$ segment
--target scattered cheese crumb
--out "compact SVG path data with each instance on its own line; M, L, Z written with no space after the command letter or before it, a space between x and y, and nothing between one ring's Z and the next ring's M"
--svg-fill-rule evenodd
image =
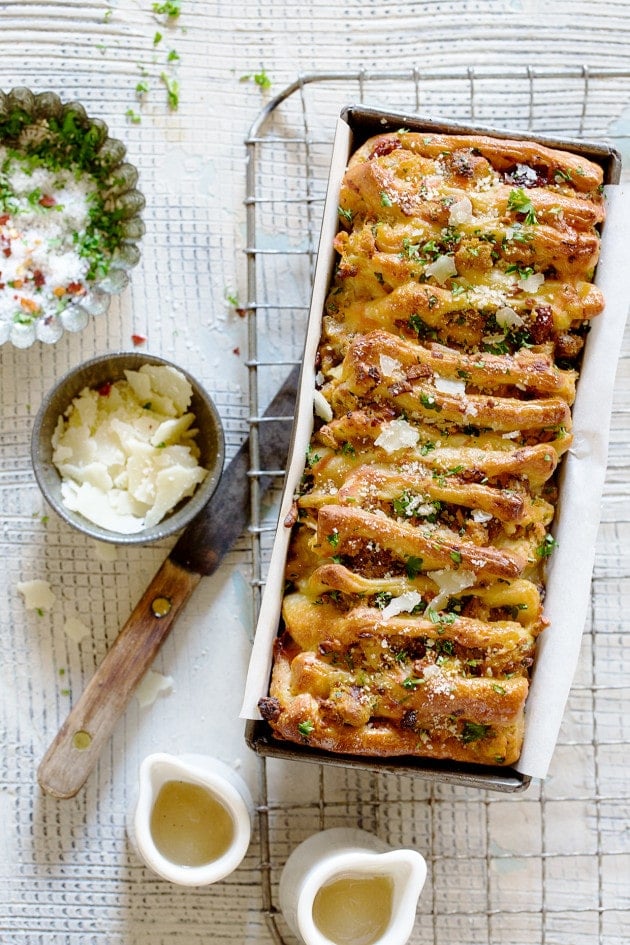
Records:
M524 324L523 318L516 313L513 309L507 306L505 306L498 309L495 315L496 322L501 328L520 326Z
M18 592L23 595L25 607L29 610L50 610L56 599L48 581L36 579L25 582L17 582L16 587Z
M437 611L444 607L448 601L449 597L475 584L477 579L473 572L464 570L451 570L446 569L427 572L427 576L437 584L439 591L438 595L430 601L430 605L431 609Z
M478 509L473 509L471 515L472 520L478 523L485 523L489 521L493 518L492 514L482 510Z
M460 224L466 224L472 222L473 212L473 208L470 200L467 196L463 196L450 206L449 225L454 226Z
M416 591L409 591L392 599L382 611L382 618L386 620L403 612L411 612L422 600L421 595Z
M74 615L67 616L64 626L64 630L66 634L73 642L78 643L85 637L89 635L90 631L86 624L81 621L79 617Z
M456 379L451 379L439 376L436 376L434 380L434 385L436 389L444 393L452 394L458 396L464 395L466 391L466 385L464 380Z
M543 273L534 273L519 281L518 288L528 293L535 294L545 281L545 277Z
M449 278L458 274L453 256L441 255L432 263L425 268L425 275L434 277L438 283L443 284Z
M173 691L174 687L174 679L170 676L166 676L160 673L149 670L140 683L136 691L136 697L140 706L145 707L153 704L157 697L162 693L167 694Z
M399 361L386 355L381 354L379 357L380 372L386 377L392 377L395 373L395 372L400 370L402 365Z
M403 448L414 447L417 443L419 439L419 434L405 419L397 419L384 424L381 429L381 433L375 441L375 445L384 449L387 453L391 453Z
M318 390L314 390L313 398L315 414L327 423L333 419L333 413L330 405L322 393Z

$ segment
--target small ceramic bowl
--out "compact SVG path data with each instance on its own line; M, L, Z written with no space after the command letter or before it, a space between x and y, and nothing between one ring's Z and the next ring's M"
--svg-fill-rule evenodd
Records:
M128 272L140 261L138 243L145 231L140 215L146 201L136 186L139 174L133 165L125 161L126 149L122 142L108 136L108 127L101 119L89 117L80 102L63 102L55 92L34 92L25 88L16 88L7 93L0 91L0 143L6 187L0 207L0 232L5 240L4 278L0 293L0 342L27 349L37 340L50 345L58 341L66 331L78 332L86 326L90 318L107 313L111 295L120 293L129 282Z
M199 383L179 366L160 357L140 352L120 352L97 357L74 368L61 379L46 396L36 416L32 432L31 456L36 479L46 500L62 519L84 534L101 541L126 545L151 543L172 534L186 526L210 499L220 480L224 459L224 437L220 417L212 400ZM91 522L78 512L69 509L62 500L61 477L52 460L52 437L60 417L84 388L98 388L105 384L123 379L125 370L139 370L143 364L165 365L174 368L186 377L193 390L190 411L195 415L195 426L199 431L196 440L200 453L199 464L209 472L191 497L184 499L158 524L130 534L112 531Z

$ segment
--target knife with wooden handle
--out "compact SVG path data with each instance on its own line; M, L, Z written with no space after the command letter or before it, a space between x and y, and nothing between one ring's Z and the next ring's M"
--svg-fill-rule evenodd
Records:
M186 528L153 579L47 751L38 769L38 782L45 792L59 799L73 797L83 786L138 684L151 664L180 612L203 576L214 573L225 553L248 526L250 512L249 443L245 441L224 472L216 490L206 506ZM261 470L285 469L299 374L296 366L272 401L258 427ZM272 476L261 476L260 491L265 491L272 482Z

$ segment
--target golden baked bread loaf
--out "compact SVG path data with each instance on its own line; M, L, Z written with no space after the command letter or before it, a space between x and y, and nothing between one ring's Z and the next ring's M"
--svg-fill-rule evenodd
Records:
M496 765L512 764L521 752L528 681L538 635L544 628L544 564L556 545L549 530L557 501L556 468L571 443L571 408L588 320L603 310L602 294L591 282L599 251L598 227L604 216L601 168L581 157L533 143L478 136L401 132L371 138L352 156L341 187L336 272L327 300L317 366L319 413L293 515L281 631L276 643L269 695L258 704L276 737L339 753L376 756L409 755Z

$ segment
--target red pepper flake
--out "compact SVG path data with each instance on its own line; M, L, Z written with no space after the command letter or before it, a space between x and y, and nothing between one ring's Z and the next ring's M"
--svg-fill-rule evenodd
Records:
M135 347L144 344L147 340L145 336L138 334L132 334L131 339Z
M35 270L33 273L33 282L37 288L41 288L45 283L45 277L40 270Z
M97 389L98 394L101 396L107 396L110 394L112 387L112 382L106 382Z
M49 208L56 206L56 202L55 198L51 195L45 195L40 198L38 202L42 207Z
M70 282L66 287L66 291L70 294L76 295L77 294L82 294L85 290L83 285L79 282Z
M0 215L0 226L4 225L8 222L10 218L10 214L2 214L4 215Z
M235 347L233 350L233 354L237 355L235 356L240 356L240 349L239 347Z
M10 247L5 247L3 250L3 255L8 258L12 255L12 251Z

